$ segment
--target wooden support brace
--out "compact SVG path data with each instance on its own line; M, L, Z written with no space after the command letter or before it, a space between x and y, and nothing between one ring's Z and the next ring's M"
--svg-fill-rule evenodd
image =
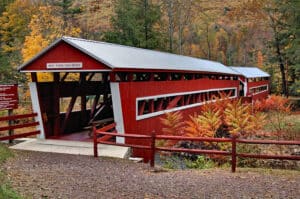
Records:
M62 77L60 81L63 82L64 82L67 77L69 74L69 72L66 72L63 77Z
M70 116L71 111L72 112L74 105L76 101L77 96L73 96L71 99L71 100L68 107L67 111L65 115L65 120L64 118L63 124L61 130L61 132L64 132L65 129Z
M146 102L144 99L141 104L138 108L139 110L138 111L138 115L143 115L143 114L145 107Z
M170 109L176 107L177 103L181 100L183 96L177 96L172 100L170 101L166 109Z

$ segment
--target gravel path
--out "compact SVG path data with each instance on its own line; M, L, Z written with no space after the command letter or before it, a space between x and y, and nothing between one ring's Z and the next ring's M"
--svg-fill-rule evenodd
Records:
M225 169L195 170L179 170L163 172L153 172L148 165L141 163L135 163L125 160L106 158L95 158L87 156L81 156L60 154L33 152L24 152L16 151L16 157L6 162L3 166L16 190L26 197L33 198L70 198L74 199L91 198L123 198L145 198L149 199L156 198L300 198L300 171L287 171L247 170L238 168L238 172L233 174L229 168Z

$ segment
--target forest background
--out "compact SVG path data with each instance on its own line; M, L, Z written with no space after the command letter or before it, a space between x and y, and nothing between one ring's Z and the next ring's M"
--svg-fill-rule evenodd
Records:
M25 75L17 72L17 66L32 57L52 42L64 35L104 41L163 51L217 61L229 66L257 66L271 74L271 92L278 94L300 96L300 13L300 0L294 0L0 0L0 83L14 83L25 84L27 80Z

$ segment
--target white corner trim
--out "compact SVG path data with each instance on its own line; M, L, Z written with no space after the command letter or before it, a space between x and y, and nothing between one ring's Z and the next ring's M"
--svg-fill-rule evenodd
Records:
M113 110L114 116L114 120L116 123L117 124L116 129L118 133L124 134L125 132L124 128L124 124L122 108L120 92L119 83L117 82L110 82L111 93L112 97ZM116 142L119 143L125 143L125 138L123 137L116 137Z
M38 138L43 139L45 139L45 133L43 123L41 111L39 101L37 89L37 86L35 82L31 82L30 84L29 82L30 93L31 97L32 105L33 112L37 113L37 116L35 117L35 121L39 122L39 125L35 128L40 131L40 135L39 133Z

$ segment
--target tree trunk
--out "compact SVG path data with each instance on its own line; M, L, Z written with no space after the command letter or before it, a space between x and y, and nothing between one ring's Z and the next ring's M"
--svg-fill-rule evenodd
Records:
M288 96L288 91L286 81L285 71L285 67L283 62L282 55L280 48L280 42L278 37L277 35L275 39L276 45L276 51L278 59L281 75L282 93L282 94L286 96L287 98Z
M144 0L144 14L145 14L144 18L144 22L145 36L145 41L146 45L145 43L145 48L148 48L148 31L149 27L148 20L148 0Z
M173 52L173 38L174 26L173 17L174 19L173 13L173 9L174 5L173 4L173 0L168 0L168 11L169 27L169 51L172 52Z

